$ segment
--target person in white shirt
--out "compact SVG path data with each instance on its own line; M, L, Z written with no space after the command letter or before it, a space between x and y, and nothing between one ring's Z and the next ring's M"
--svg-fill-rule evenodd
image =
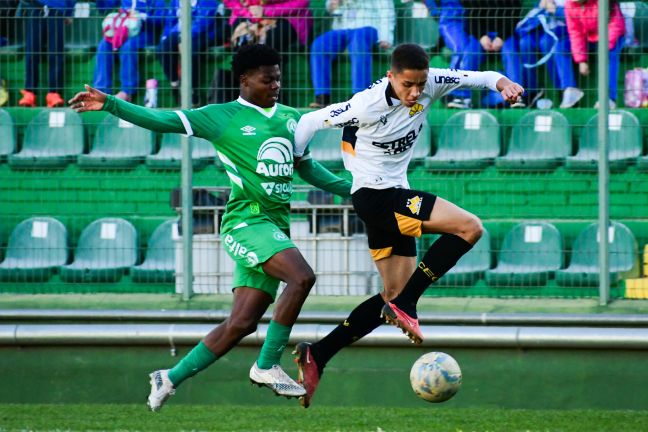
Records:
M395 15L394 4L392 0L375 0L371 2L363 0L326 0L326 9L333 17L331 30L320 35L313 41L310 60L312 81L315 92L315 101L309 105L314 108L320 108L329 104L331 99L332 64L339 53L347 49L351 63L351 72L352 92L356 93L366 88L372 82L372 51L376 43L380 49L387 49L392 46L394 39Z
M325 128L343 128L342 151L345 167L353 174L352 199L355 210L366 225L369 247L384 284L384 291L368 299L355 308L346 320L319 342L313 344L301 342L296 347L299 378L308 394L301 398L302 405L308 406L327 362L341 349L366 335L382 323L381 317L402 329L414 343L421 343L423 338L416 315L416 303L428 286L446 273L481 238L483 227L479 218L445 199L426 192L408 189L407 168L429 107L439 98L458 88L487 88L499 92L507 102L514 103L523 95L523 88L497 72L474 72L458 70L428 68L429 57L419 45L403 44L395 48L391 60L391 69L386 76L345 102L338 103L302 116L295 132L295 156L300 157L316 131ZM415 238L424 233L442 233L441 237L433 243L417 266Z

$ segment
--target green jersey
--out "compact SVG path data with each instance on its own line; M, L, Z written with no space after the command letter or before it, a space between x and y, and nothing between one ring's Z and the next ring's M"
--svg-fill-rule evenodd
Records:
M244 222L249 225L269 220L283 230L287 230L289 226L289 203L292 192L292 184L294 164L293 157L293 138L299 115L297 111L287 106L276 104L271 109L265 110L249 103L240 98L236 101L218 105L208 105L198 109L178 111L188 134L207 139L214 144L231 184L231 193L222 222L222 231L229 231Z
M293 167L293 149L294 133L300 114L294 109L277 103L271 109L263 109L240 98L230 103L211 105L196 109L175 111L164 111L145 108L108 96L103 109L123 119L142 127L161 133L183 133L207 139L214 144L219 158L223 164L231 184L231 192L222 221L221 232L228 232L235 228L269 221L285 232L289 230L289 203L292 191ZM313 185L343 196L349 196L350 184L331 173L305 155L299 168L300 176Z

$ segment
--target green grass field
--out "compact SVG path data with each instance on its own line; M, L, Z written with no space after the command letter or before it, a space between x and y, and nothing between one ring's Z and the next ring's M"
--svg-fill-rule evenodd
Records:
M446 409L441 406L432 405L422 408L346 407L312 407L307 410L297 407L259 407L168 404L160 413L149 413L142 405L28 405L0 404L0 431L137 431L386 431L449 431L453 432L492 431L606 431L644 431L648 422L648 411L574 411L479 409Z

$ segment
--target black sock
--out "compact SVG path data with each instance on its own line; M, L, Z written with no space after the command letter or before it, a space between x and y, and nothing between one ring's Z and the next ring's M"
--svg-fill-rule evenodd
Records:
M329 360L340 350L368 334L384 322L380 316L381 310L385 303L380 294L376 294L363 302L354 309L343 323L339 325L330 333L321 340L313 345L313 354L321 371Z
M444 234L433 243L406 284L403 290L392 302L399 308L414 318L416 318L416 304L418 300L429 286L453 267L461 257L471 249L472 245L460 237L452 234Z

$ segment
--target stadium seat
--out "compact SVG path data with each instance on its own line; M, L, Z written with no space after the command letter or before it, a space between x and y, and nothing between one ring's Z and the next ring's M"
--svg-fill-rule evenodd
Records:
M87 282L117 282L125 271L137 263L138 251L138 238L136 230L130 222L119 218L103 218L93 222L84 229L79 239L74 260L71 264L60 267L60 276L63 281L80 283Z
M89 154L80 155L78 159L78 165L84 168L133 168L150 155L153 147L154 137L153 132L137 126L111 115L107 116L97 127L93 145Z
M95 3L83 2L79 2L75 4L74 13L74 18L70 24L65 26L65 46L66 56L71 59L85 60L93 54L103 36L101 27L103 16L98 13L96 8Z
M648 156L642 156L638 158L637 159L637 169L640 171L644 172L648 171Z
M627 111L616 110L610 112L608 128L609 132L609 165L611 170L619 170L634 162L640 156L642 148L641 135L641 126L635 115ZM599 155L597 124L598 114L589 119L579 140L579 148L577 154L566 158L566 168L573 171L593 171L597 170Z
M563 266L563 253L562 238L556 227L549 223L541 222L523 222L512 228L505 236L501 249L498 254L498 263L496 267L487 271L484 276L489 286L544 286L553 273Z
M548 170L562 164L571 151L571 129L565 116L559 112L542 110L544 111L532 111L523 116L514 126L512 132L507 153L495 159L495 165L501 170Z
M433 286L463 286L468 287L474 285L478 280L482 279L485 272L490 268L491 262L491 256L490 235L488 231L484 230L481 239L475 244L471 250L460 259L454 267L436 282ZM425 253L425 251L420 252Z
M314 135L309 144L312 157L323 165L329 167L339 167L343 165L341 150L341 144L344 130L336 128L318 130Z
M493 159L499 155L500 149L500 128L496 118L487 111L464 111L452 115L442 127L439 138L436 153L431 157L425 158L425 166L432 169L441 170L475 170L484 168L491 163Z
M25 134L21 151L8 157L8 162L11 167L20 168L64 168L70 163L76 161L77 157L83 153L85 137L82 119L77 113L69 109L51 109L41 111L28 125L25 130Z
M9 155L13 154L16 148L16 129L11 115L6 111L0 109L0 161L6 160Z
M33 217L22 222L15 227L10 236L4 261L0 265L0 280L18 282L42 282L47 281L58 267L67 263L68 255L68 234L64 225L56 219L48 217Z
M558 285L568 287L590 287L599 285L598 223L592 223L579 233L573 245L570 264L567 268L556 272L556 280ZM631 231L623 224L616 222L612 222L608 232L609 246L609 260L610 282L613 287L619 283L620 273L627 272L633 269L637 263L638 256L637 243Z
M402 43L412 43L417 44L427 50L434 48L438 45L439 35L439 24L436 19L430 16L426 7L423 3L411 2L403 2L397 6L396 42L395 45Z
M146 165L152 169L180 169L182 158L181 135L177 134L163 134L159 151L155 154L146 156ZM192 160L194 169L198 170L204 168L215 160L216 156L216 151L213 144L206 140L194 137L190 137L192 145Z
M143 262L139 265L131 267L130 272L131 278L134 282L143 283L167 283L175 281L174 268L175 270L175 253L174 232L177 234L176 220L170 220L163 223L155 229L149 240L145 257Z
M415 146L414 146L410 167L414 167L421 164L422 165L425 161L425 159L431 155L432 140L430 127L427 121L423 122L423 127L419 135Z

